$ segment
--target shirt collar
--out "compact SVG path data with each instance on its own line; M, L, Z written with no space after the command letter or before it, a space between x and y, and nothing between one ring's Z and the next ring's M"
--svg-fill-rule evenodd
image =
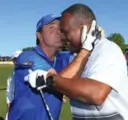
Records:
M44 58L48 60L49 62L49 59L42 49L41 49L39 45L35 47L34 50L40 55Z

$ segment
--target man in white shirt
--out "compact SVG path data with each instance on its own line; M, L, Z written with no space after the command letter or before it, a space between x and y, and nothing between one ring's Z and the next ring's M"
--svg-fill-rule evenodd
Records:
M87 6L82 4L75 4L65 10L62 14L60 25L61 29L64 34L68 39L72 48L70 48L73 52L77 52L79 54L75 57L71 57L69 66L65 68L62 72L57 75L52 75L45 80L42 78L43 82L43 86L45 82L45 86L48 87L53 88L63 93L68 96L71 100L71 108L72 116L73 120L128 120L128 85L127 66L126 61L122 52L120 48L114 43L104 38L105 39L99 38L99 32L96 28L96 24L94 20L96 20L95 16L91 9ZM37 84L40 80L38 77L35 82L31 82L35 80L36 76L34 78L30 77L33 73L29 73L28 81L32 87L38 88L42 85ZM42 72L42 74L45 78L48 74ZM84 31L81 38L81 30L83 26L83 31Z

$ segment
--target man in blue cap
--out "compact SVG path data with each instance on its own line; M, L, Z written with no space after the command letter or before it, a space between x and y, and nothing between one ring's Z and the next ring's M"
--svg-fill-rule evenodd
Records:
M39 44L33 49L28 51L24 51L18 58L16 62L15 71L14 69L15 75L14 74L15 86L15 94L14 99L10 107L8 119L11 120L49 120L49 117L46 110L39 91L30 87L29 83L24 81L24 77L28 74L30 70L33 71L38 69L39 70L43 70L47 71L51 68L53 68L58 72L60 72L66 65L67 67L68 59L69 57L67 53L58 53L59 48L62 46L61 35L59 24L59 17L58 17L51 15L47 15L43 17L42 17L37 24L36 28L37 43ZM62 103L62 99L63 95L58 92L55 91L50 89L45 89L44 96L47 103L50 109L50 111L54 120L58 120L59 118Z

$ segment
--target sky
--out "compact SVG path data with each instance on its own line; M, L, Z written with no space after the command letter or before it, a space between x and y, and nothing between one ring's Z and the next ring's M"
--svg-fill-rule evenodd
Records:
M5 56L11 56L14 51L18 50L22 50L22 48L30 46L35 46L36 40L35 33L36 29L36 25L39 19L43 16L47 14L51 14L60 15L62 11L71 5L77 3L83 3L89 6L94 12L96 16L98 23L105 31L106 36L110 35L112 33L120 33L122 34L124 38L126 43L128 43L128 0L0 0L0 55Z

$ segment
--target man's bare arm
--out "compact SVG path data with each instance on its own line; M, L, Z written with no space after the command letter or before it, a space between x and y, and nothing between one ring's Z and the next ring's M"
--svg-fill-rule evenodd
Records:
M101 105L103 103L110 92L111 91L111 87L103 83L99 82L96 80L94 80L86 78L71 78L73 79L64 78L60 76L56 75L58 76L54 76L54 88L59 91L66 95L70 98L76 99L87 103L90 104L97 105Z
M81 73L83 70L88 59L89 53L89 51L85 50L82 49L76 57L72 62L73 63L71 63L64 69L59 73L59 75L65 78L72 78L76 76L77 76L77 77L81 75Z

